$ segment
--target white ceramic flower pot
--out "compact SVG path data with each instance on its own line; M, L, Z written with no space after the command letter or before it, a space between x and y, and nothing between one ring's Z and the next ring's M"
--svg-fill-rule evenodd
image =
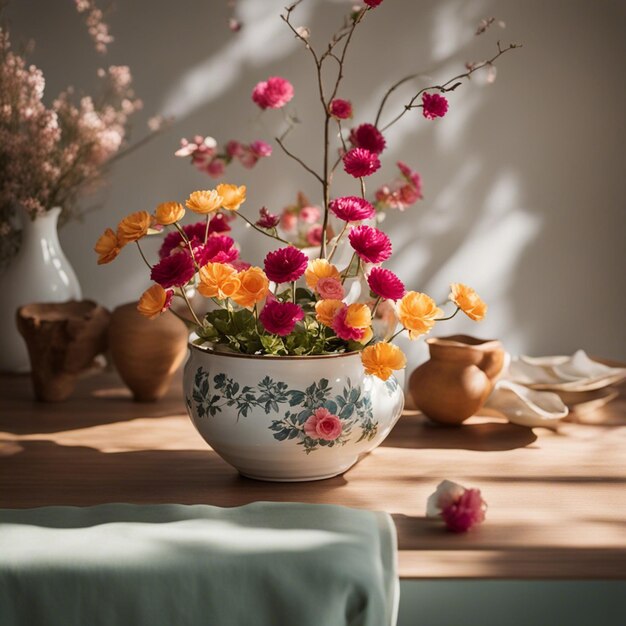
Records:
M184 370L184 392L187 409L198 432L219 455L245 476L268 481L301 481L325 479L343 473L384 440L400 416L404 403L404 395L395 378L385 381L365 374L358 353L304 357L273 357L220 353L190 344L190 354Z

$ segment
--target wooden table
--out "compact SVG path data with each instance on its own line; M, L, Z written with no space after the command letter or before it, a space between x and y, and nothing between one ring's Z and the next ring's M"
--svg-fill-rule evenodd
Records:
M135 404L115 374L101 374L82 380L73 398L62 404L40 404L31 399L30 379L18 376L0 376L0 507L13 508L53 505L93 505L106 502L209 504L230 507L260 500L329 503L389 511L397 524L399 540L399 566L401 578L526 578L593 579L626 578L626 400L624 394L601 409L574 415L557 432L519 427L490 416L473 417L460 428L446 428L431 424L415 411L406 411L386 442L343 476L314 483L268 483L245 479L210 450L190 424L176 381L167 397L156 404ZM423 518L426 499L444 477L481 489L489 507L486 524L463 536L446 533L439 522Z

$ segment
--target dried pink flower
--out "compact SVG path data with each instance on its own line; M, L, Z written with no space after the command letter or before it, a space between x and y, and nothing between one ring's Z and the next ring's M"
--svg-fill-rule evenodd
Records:
M366 123L352 129L349 136L349 140L352 145L359 148L364 148L376 154L379 154L383 152L386 146L386 140L380 131L372 124Z
M378 6L382 3L383 0L364 0L364 3L369 6L369 7L374 8Z
M387 269L379 267L375 267L371 269L367 279L368 284L372 292L384 299L397 301L402 298L406 292L404 284L396 274Z
M273 109L281 108L293 98L294 92L292 84L287 80L281 77L271 77L264 81L257 83L252 93L252 100L262 109L272 108Z
M397 164L402 176L388 185L384 185L377 190L375 195L377 203L384 208L397 209L401 211L410 206L422 198L422 186L420 174L410 169L405 163L399 162Z
M380 162L378 157L375 153L363 148L353 148L343 156L344 170L349 174L356 178L369 176L375 172L380 168Z
M256 223L256 225L262 228L271 229L276 227L280 221L280 216L270 213L266 207L262 207L259 212L260 216Z
M323 227L321 224L315 224L309 228L306 234L306 242L311 246L316 246L320 245L322 241Z
M203 243L193 248L195 258L197 265L201 267L210 262L230 263L234 261L238 258L239 252L234 246L234 241L231 237L223 235L213 235L208 238L206 243Z
M331 277L321 277L317 282L315 289L322 299L341 300L345 297L345 293L344 287L338 279Z
M434 94L424 93L422 96L422 100L423 114L426 119L432 120L438 117L442 117L448 112L448 102L446 98L438 94Z
M348 236L351 245L357 254L363 261L376 264L385 261L391 256L392 250L392 245L387 235L378 229L365 225L360 225L352 227Z
M358 222L364 220L373 218L375 215L375 209L369 202L362 198L357 196L344 196L332 200L329 204L330 211L340 219L347 222Z
M266 255L264 262L265 272L269 279L277 283L282 283L295 281L303 275L306 269L308 262L308 257L294 246L288 246L271 252Z
M341 99L335 99L330 103L329 110L330 115L337 119L348 119L352 117L353 113L352 105L350 101L345 100Z

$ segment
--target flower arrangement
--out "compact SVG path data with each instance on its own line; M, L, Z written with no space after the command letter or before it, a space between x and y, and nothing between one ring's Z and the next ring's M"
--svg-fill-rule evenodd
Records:
M466 71L444 83L420 89L398 115L383 125L381 119L391 91L415 76L405 77L388 88L374 121L344 131L343 123L355 114L351 101L338 98L345 59L354 31L382 1L366 0L364 6L355 8L321 53L309 43L309 29L292 26L292 14L299 1L287 8L281 18L313 58L324 116L322 169L318 172L284 145L288 130L274 140L286 155L299 163L321 186L320 208L312 204L302 195L279 216L262 207L256 220L249 218L241 208L246 200L246 186L225 183L191 193L184 204L175 201L159 204L153 212L139 211L121 220L116 230L108 229L95 245L99 263L109 263L128 243L135 243L141 253L140 240L151 233L169 229L159 252L159 261L152 265L142 254L154 283L141 297L137 309L149 319L171 309L174 297L186 302L199 343L207 343L218 349L253 355L317 355L360 351L365 372L385 380L406 365L405 355L391 340L404 331L412 341L431 331L438 322L454 317L460 310L475 321L483 319L488 308L472 288L457 282L451 285L449 300L456 308L447 316L428 294L408 290L397 275L382 265L392 256L392 242L375 224L377 212L388 209L404 210L423 197L420 175L404 163L398 163L399 175L390 183L379 188L372 200L367 200L366 179L381 167L381 157L386 147L385 131L412 109L421 108L424 119L430 122L446 116L450 105L444 95L481 68L491 68L498 57L517 46L500 47L492 59L467 65ZM195 166L213 176L237 159L248 168L272 151L268 146L261 150L238 143L219 151L216 140L199 136L192 141L184 140L177 156L190 156ZM232 219L242 219L249 226L281 246L268 252L261 268L243 261L232 237L228 236ZM296 96L289 80L272 76L254 86L250 99L263 111L283 108ZM373 318L383 306L391 310L400 329L389 338L374 335ZM332 182L339 166L358 183L355 195L332 197ZM193 309L187 292L192 287L216 306L201 319ZM349 301L346 293L349 281L365 280L370 292L368 302ZM309 229L303 243L298 221L315 226L318 253L310 257L294 243L312 245ZM306 428L332 437L335 431L326 414L315 414ZM340 246L349 246L351 260L344 268L333 263ZM339 64L339 74L328 84L323 69L326 63ZM183 226L186 209L204 218ZM338 154L332 152L331 127L337 126ZM300 241L288 240L285 235L295 230ZM332 231L331 218L337 225L337 235Z
M133 92L131 72L127 66L113 65L97 72L102 82L101 94L77 96L72 86L60 93L48 107L44 102L45 79L41 70L28 63L25 55L19 54L12 49L8 31L0 26L0 263L9 261L19 247L19 231L14 219L16 207L22 207L32 219L56 206L62 207L61 224L78 214L77 199L81 192L94 186L101 178L105 167L115 156L119 157L127 132L130 117L143 105ZM83 15L90 35L98 52L105 53L112 39L102 13L92 0L75 0L76 10ZM150 124L156 131L162 122L155 117Z

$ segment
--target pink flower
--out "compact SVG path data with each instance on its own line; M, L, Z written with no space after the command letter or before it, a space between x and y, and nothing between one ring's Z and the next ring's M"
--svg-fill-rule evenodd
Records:
M322 238L323 228L321 224L316 224L309 229L306 235L306 240L309 245L313 246L317 246L321 244Z
M268 157L272 155L272 149L271 145L261 140L256 140L249 145L251 152L260 158Z
M378 189L375 194L377 202L381 204L386 208L398 209L402 211L422 198L422 186L420 174L410 169L405 163L399 162L397 164L402 176L389 185L385 185Z
M391 242L386 234L375 228L365 225L359 225L351 228L349 235L349 240L352 247L360 258L364 261L377 264L386 260L391 256L392 250Z
M288 211L284 211L280 218L280 225L281 229L287 233L292 232L296 228L298 219L296 215L292 212Z
M343 286L340 281L335 278L329 277L323 277L318 280L315 289L322 299L342 300L346 294Z
M304 424L304 431L307 436L313 439L322 439L328 441L332 441L336 439L341 435L343 428L342 422L339 417L331 413L325 407L320 407L314 411L312 415L308 418Z
M237 157L241 155L244 150L244 146L239 142L235 140L231 140L226 143L225 150L226 154L231 157Z
M380 168L380 162L378 157L375 153L363 148L353 148L343 156L344 170L349 174L356 178L369 176Z
M361 328L357 328L350 326L346 323L346 318L348 311L348 307L345 305L336 312L333 318L331 326L336 335L340 338L346 341L360 341L365 335L368 329Z
M271 156L272 152L272 149L270 145L260 140L254 142L248 146L240 146L237 156L242 165L247 168L252 168L257 163L259 159Z
M422 98L423 114L426 119L434 120L437 117L443 117L448 110L448 102L446 98L437 94L423 93Z
M349 140L353 146L366 149L376 154L379 154L383 152L386 146L386 141L381 133L374 125L366 123L352 129L350 133Z
M189 253L180 252L163 258L152 269L150 277L155 282L159 284L166 289L172 287L180 287L186 284L195 275L195 270L193 262Z
M272 108L273 109L281 108L293 98L294 92L292 84L284 78L278 77L271 77L266 81L259 82L255 87L252 93L252 100L262 109Z
M405 295L405 287L401 280L390 270L379 267L373 267L367 278L368 284L372 292L384 299L397 301Z
M334 199L329 204L330 211L340 219L349 222L356 222L371 218L375 216L375 210L373 206L363 198L355 196L347 196Z
M337 119L347 119L351 118L353 114L351 102L346 100L340 99L335 99L330 103L329 109L330 115Z
M159 257L163 258L170 255L173 251L188 250L188 246L183 240L179 232L175 231L166 235L159 251ZM204 243L206 228L206 224L203 220L192 224L183 226L183 231L191 244L192 248L196 247L200 244ZM231 228L222 214L217 214L209 221L209 236L218 233L230 232Z
M365 4L372 8L374 8L378 6L382 3L383 0L364 0Z
M234 242L232 238L224 235L216 235L208 238L206 244L201 244L193 249L197 264L201 267L210 262L230 263L238 258L239 252L234 246Z
M263 326L268 332L281 336L289 335L293 330L296 323L304 318L304 311L299 305L289 302L281 302L275 299L267 301L260 314L259 319Z
M252 264L251 264L240 259L233 260L230 264L234 269L238 271L238 272L243 271L252 267Z
M217 178L221 177L225 173L226 163L223 158L216 157L209 162L205 167L206 173L213 178Z
M275 228L278 224L280 220L280 216L270 213L266 207L262 207L259 212L260 217L255 224L261 228L271 229Z
M476 489L467 489L460 485L451 481L443 480L438 486L435 492L428 498L426 514L427 517L442 517L448 529L454 532L465 532L475 525L484 522L487 504L482 498L480 490Z
M301 209L299 214L299 218L303 221L308 224L313 224L317 222L321 216L320 209L314 206L306 206Z
M268 253L264 261L265 272L269 279L277 283L291 282L296 280L302 276L307 268L308 258L305 254L293 246L288 246Z

